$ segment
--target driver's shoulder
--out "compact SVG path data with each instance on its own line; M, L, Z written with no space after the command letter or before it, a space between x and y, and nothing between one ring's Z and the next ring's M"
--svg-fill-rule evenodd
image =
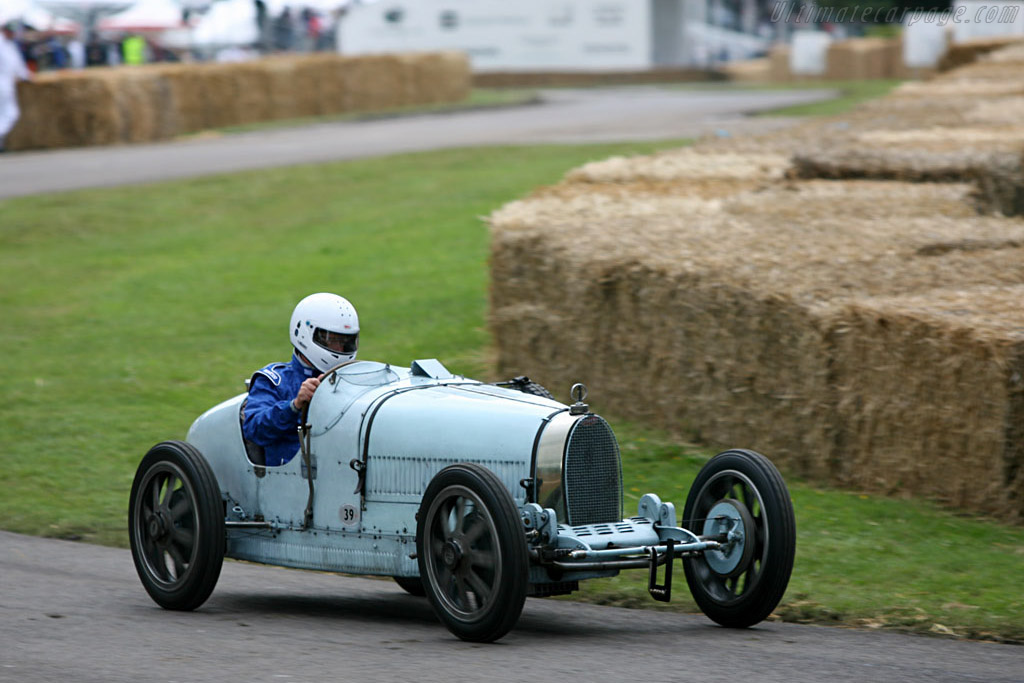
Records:
M270 382L272 386L279 387L288 375L289 363L279 362L274 362L254 372L252 379L252 384L261 377Z

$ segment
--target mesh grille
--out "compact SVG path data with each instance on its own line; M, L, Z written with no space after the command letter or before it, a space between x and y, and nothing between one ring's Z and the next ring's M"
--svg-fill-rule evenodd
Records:
M590 415L578 421L573 427L569 436L565 459L564 476L568 517L570 525L582 525L621 521L621 502L622 494L620 454L614 434L606 422L596 415Z

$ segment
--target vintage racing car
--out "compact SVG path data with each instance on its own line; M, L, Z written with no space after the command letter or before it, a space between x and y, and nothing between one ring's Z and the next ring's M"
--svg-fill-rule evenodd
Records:
M185 440L160 442L145 455L136 473L129 500L129 541L140 580L153 600L166 609L193 610L213 592L225 557L288 567L393 577L409 593L426 595L439 619L460 639L493 642L515 626L527 597L571 593L583 579L616 575L621 569L648 568L650 593L656 600L670 600L674 560L680 557L693 598L708 617L727 627L748 627L766 618L782 597L790 577L795 549L794 513L784 480L767 458L747 450L729 450L710 459L692 484L680 519L674 505L651 493L641 496L635 513L624 517L621 460L616 438L606 421L588 409L583 385L573 386L571 406L558 402L527 377L492 385L453 375L437 360L415 361L409 368L360 360L344 362L326 373L300 429L302 449L287 465L265 467L260 449L244 442L240 422L246 392L217 405L195 420Z

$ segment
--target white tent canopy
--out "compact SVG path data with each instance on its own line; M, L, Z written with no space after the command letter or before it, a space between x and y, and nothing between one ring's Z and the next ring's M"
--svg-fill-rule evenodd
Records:
M226 0L213 4L197 24L192 32L192 45L196 47L221 47L251 45L257 42L259 38L256 22L256 12L253 0Z
M39 5L33 0L4 0L0 5L0 24L5 24L11 22L19 22L38 30L64 32L76 32L79 27L74 21L56 16Z
M124 10L134 4L135 0L35 0L38 5L55 15L71 20L87 31L91 31L101 17Z
M139 0L131 7L123 11L100 20L98 25L101 30L139 31L161 31L179 28L183 26L182 15L182 7L173 0Z

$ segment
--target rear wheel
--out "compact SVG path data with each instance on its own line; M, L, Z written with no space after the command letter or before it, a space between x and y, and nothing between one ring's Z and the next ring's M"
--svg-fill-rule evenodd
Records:
M419 515L417 533L418 562L424 588L437 616L451 632L463 640L479 642L492 642L502 637L516 624L524 605L528 583L528 556L522 524L514 501L501 480L489 470L476 464L463 463L445 468L432 480L425 493Z
M405 591L411 595L418 597L422 597L425 596L425 591L422 580L418 577L412 577L394 576L393 578L398 585Z
M732 533L722 551L707 551L703 555L684 559L685 574L695 601L707 616L723 626L742 628L759 623L771 613L783 596L791 574L795 552L795 527L794 514L787 487L778 471L766 457L752 451L730 450L715 456L701 470L690 489L684 509L684 525L696 534L723 540Z
M137 471L130 494L129 509L129 530L131 550L138 575L148 593L157 604L169 610L193 610L200 606L212 593L220 574L225 550L224 514L219 490L214 473L200 452L193 445L178 441L168 441L155 445L144 457Z

